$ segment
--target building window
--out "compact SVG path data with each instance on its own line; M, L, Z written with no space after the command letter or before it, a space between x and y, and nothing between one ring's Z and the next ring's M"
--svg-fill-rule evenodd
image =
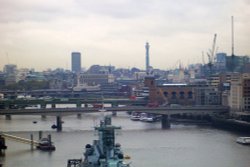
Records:
M185 95L183 91L179 93L180 95L180 99L184 99L185 97Z
M172 99L176 99L176 92L172 92Z
M168 97L168 92L164 92L164 96L167 97Z
M193 98L193 94L190 90L188 93L188 98L191 99Z

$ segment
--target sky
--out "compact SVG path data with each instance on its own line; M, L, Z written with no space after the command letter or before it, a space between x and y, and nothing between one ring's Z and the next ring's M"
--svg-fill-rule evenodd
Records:
M235 55L250 55L250 0L0 0L0 71L5 64L16 64L18 68L34 68L38 71L59 68L71 69L71 52L76 51L81 52L82 58L82 67L87 68L94 64L105 65L113 65L119 68L128 68L137 67L141 69L145 69L145 43L149 41L150 47L150 66L164 70L178 67L180 61L183 66L195 63L202 63L202 52L207 53L212 47L213 39L216 32L217 38L216 44L217 52L225 52L230 55L231 53L231 16L234 16L235 46ZM205 55L205 63L208 61Z

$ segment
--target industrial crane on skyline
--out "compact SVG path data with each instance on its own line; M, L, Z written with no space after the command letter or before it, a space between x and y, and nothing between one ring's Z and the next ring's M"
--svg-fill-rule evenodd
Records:
M208 61L208 65L210 72L211 73L212 73L212 69L214 64L216 52L217 52L217 49L215 49L216 47L216 42L217 34L215 33L214 35L212 47L211 50L210 48L208 53L207 51Z

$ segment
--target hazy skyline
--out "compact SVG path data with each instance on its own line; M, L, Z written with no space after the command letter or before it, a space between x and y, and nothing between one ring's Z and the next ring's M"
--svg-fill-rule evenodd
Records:
M134 66L145 70L145 43L148 41L150 45L150 65L156 68L167 69L175 67L179 60L185 65L193 63L202 63L202 51L207 52L212 46L214 33L217 33L217 40L218 52L225 52L231 55L231 16L234 16L235 44L235 55L250 55L250 49L249 45L250 41L250 0L188 0L190 1L179 0L92 0L0 0L0 70L2 70L4 65L9 63L15 64L20 68L25 67L30 68L34 68L39 71L49 68L62 68L71 69L71 52L76 51L81 52L82 58L82 67L87 68L93 64L108 65L110 64L119 67L130 68Z

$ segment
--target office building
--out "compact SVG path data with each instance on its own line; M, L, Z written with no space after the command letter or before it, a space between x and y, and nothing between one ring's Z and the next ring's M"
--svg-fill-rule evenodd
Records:
M79 52L72 52L71 57L71 68L72 72L76 72L77 73L81 72L81 53Z

